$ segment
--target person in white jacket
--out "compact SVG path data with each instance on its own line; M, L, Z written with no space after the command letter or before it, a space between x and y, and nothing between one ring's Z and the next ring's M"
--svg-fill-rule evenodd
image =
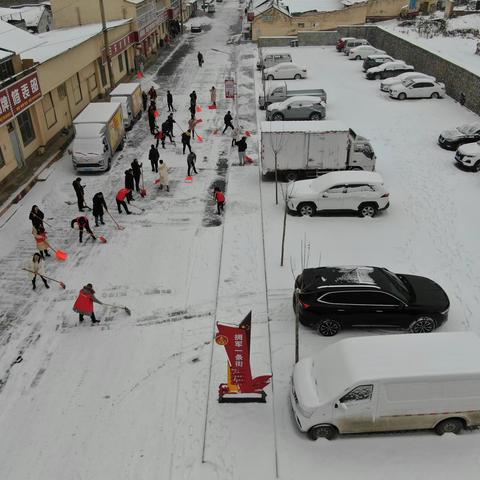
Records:
M210 88L211 105L216 107L216 104L217 94L215 86L212 86L211 90Z
M160 190L162 190L164 185L166 187L166 191L169 192L169 179L168 166L162 161L164 160L160 160L159 163L159 186Z
M236 143L240 138L240 129L237 125L232 131L231 137L232 135L232 141L231 145L232 147L236 145Z
M37 289L36 288L36 280L37 274L41 278L46 288L50 288L46 280L43 275L45 274L44 269L44 261L42 257L39 253L35 253L30 264L29 268L32 282L33 290Z

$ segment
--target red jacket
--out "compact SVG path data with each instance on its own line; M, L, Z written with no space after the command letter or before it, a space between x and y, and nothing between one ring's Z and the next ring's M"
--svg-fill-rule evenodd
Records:
M221 202L225 202L225 197L223 193L224 192L218 191L215 194L216 201L220 203Z
M74 305L73 310L80 314L87 315L91 315L93 312L93 302L99 303L94 294L91 290L87 289L84 287L79 293Z
M124 201L127 196L131 191L131 190L127 188L123 188L117 193L116 200L120 201Z

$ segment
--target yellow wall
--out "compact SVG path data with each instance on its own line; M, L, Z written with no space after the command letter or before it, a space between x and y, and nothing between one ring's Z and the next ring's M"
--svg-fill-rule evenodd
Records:
M369 17L391 17L398 16L402 7L409 4L403 0L370 0L368 4L367 15Z
M366 22L367 4L363 3L340 10L324 12L320 12L315 14L307 14L296 16L292 19L292 23L297 27L297 31L328 30L336 29L338 25L349 25L362 24ZM299 24L303 23L304 27L299 27ZM406 0L398 0L403 2Z
M7 177L12 171L16 169L17 165L13 150L11 144L10 140L7 125L0 127L0 148L2 152L5 165L3 168L0 168L0 181Z
M273 8L264 13L264 14L254 18L254 21L252 27L252 37L254 41L261 36L276 36L291 35L296 33L296 29L292 24L292 19L288 16ZM272 21L268 20L268 17L273 17Z

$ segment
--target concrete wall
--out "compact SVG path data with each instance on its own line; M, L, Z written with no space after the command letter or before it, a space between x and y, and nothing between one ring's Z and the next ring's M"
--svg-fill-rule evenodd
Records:
M335 31L323 31L315 32L303 31L298 33L298 46L319 45L335 45L337 40L339 36L338 32L334 30Z
M259 37L257 42L259 48L266 47L282 47L286 46L289 47L292 40L296 40L298 38L295 36L279 36L275 37Z

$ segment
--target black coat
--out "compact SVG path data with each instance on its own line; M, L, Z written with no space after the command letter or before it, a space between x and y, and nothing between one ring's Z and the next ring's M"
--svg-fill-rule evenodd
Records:
M235 142L236 146L237 144L238 150L239 152L243 152L246 151L247 147L247 145L246 140L242 138L241 140Z
M167 93L167 104L173 104L173 95L171 93Z
M84 187L79 183L81 182L74 181L73 180L72 185L76 193L77 197L84 197Z
M127 188L133 191L135 190L134 185L134 180L133 173L129 171L128 170L125 174L125 188Z
M230 124L233 118L230 114L227 113L224 117L224 121L225 125L226 125Z
M191 136L188 133L184 132L183 131L181 138L182 144L189 145L190 143Z
M133 172L133 176L137 178L139 178L141 175L141 170L142 164L139 164L138 161L136 163L135 161L131 163L131 167Z
M32 222L32 226L38 231L38 227L43 227L43 225L44 213L39 209L38 208L36 213L33 212L33 209L30 213L29 218Z
M196 104L197 100L197 96L196 93L192 92L190 95L190 100L191 104Z
M92 204L93 202L93 208L92 212L94 216L103 216L104 214L104 209L108 211L108 210L104 197L98 193L93 197Z
M160 154L156 148L151 148L149 152L149 160L150 160L156 163L158 162Z

